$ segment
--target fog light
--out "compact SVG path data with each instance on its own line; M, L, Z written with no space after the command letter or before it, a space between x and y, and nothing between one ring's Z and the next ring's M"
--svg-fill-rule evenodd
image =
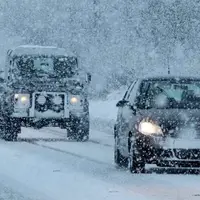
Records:
M37 102L41 105L44 105L46 102L46 97L42 95L41 95L37 98Z
M54 104L59 105L62 103L62 98L59 96L55 96L53 100Z

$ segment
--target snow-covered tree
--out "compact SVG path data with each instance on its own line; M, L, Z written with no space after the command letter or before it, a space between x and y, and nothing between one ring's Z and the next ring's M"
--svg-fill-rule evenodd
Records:
M77 54L80 61L81 67L91 72L94 78L92 82L92 91L101 93L125 84L126 85L136 77L150 74L150 72L167 74L167 68L171 67L173 73L182 72L193 71L199 66L200 40L200 12L199 14L200 4L198 0L146 0L148 1L130 0L125 1L117 0L114 1L98 0L38 0L33 1L29 0L2 0L0 7L0 25L1 29L11 41L10 44L17 44L15 38L20 38L21 43L27 43L43 45L57 45L69 49Z

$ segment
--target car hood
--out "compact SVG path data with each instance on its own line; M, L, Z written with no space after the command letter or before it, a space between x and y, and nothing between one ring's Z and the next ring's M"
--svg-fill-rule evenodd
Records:
M137 118L139 122L145 119L149 120L149 119L156 123L157 124L162 127L164 134L169 136L178 138L184 136L184 134L188 134L188 136L195 137L199 137L200 139L200 110L198 109L188 109L190 110L182 109L151 109L147 110L139 110L137 114ZM194 134L193 136L191 135Z

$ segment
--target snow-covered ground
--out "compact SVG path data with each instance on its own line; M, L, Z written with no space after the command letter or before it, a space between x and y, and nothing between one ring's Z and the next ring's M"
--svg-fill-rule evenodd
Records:
M125 88L123 87L116 91L114 91L110 94L109 94L105 100L93 101L90 102L90 109L91 119L98 118L106 120L115 120L116 118L117 110L116 103L123 98L124 95L127 88Z
M0 167L0 187L5 199L41 199L60 199L58 200L67 199L113 199L142 199L140 200L176 199L199 199L200 190L199 185L200 177L193 175L173 175L167 174L161 175L152 173L144 175L131 175L128 171L116 169L113 162L113 142L111 137L96 130L92 130L91 141L86 143L68 142L65 139L65 132L47 128L42 130L23 129L20 142L9 143L0 140L0 156L2 159ZM48 141L49 137L53 140Z
M116 168L113 161L113 135L104 131L98 130L98 128L92 127L90 141L83 143L67 141L65 131L57 128L45 128L40 130L36 130L29 128L24 128L18 142L11 143L0 140L0 156L1 160L0 169L0 199L9 200L22 200L26 199L35 200L62 200L70 199L77 200L81 199L90 200L94 199L101 200L105 199L112 200L161 200L200 200L200 190L199 186L200 180L200 176L192 174L188 175L180 174L170 174L167 170L165 174L158 173L154 169L148 170L150 173L143 175L134 175L125 170ZM114 94L111 101L103 102L97 102L95 108L95 102L92 102L91 107L92 118L104 119L113 120L117 111L113 103L119 99L114 99ZM112 113L105 115L109 109ZM107 104L107 109L103 106Z

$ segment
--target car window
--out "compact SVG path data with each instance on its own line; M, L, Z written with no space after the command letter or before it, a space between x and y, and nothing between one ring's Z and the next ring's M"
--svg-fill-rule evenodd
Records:
M200 104L199 106L200 98L200 81L193 81L182 83L182 82L160 81L145 81L141 87L140 90L140 96L138 100L139 109L140 108L144 108L142 109L149 108L196 108L200 109Z
M126 92L123 98L124 100L128 100L130 96L130 94L136 82L135 80L133 83L131 83Z
M136 98L136 97L138 93L139 84L140 86L141 82L138 80L134 83L133 87L132 87L128 97L128 100L132 106L135 102Z

